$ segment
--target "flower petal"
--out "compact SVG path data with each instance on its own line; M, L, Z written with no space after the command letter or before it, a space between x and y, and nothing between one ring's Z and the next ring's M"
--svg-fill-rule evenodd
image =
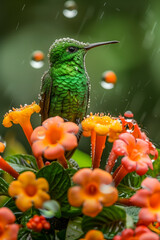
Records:
M142 208L139 213L139 219L138 224L141 224L139 225L143 224L147 225L147 226L151 223L156 221L156 215L154 214L150 211L149 210L148 208Z
M159 240L159 236L156 234L152 232L148 232L150 233L146 233L141 236L140 240L152 240L150 239L155 240Z
M83 168L85 169L80 169L75 175L74 173L73 180L74 182L78 184L84 185L89 182L91 176L92 170L88 168Z
M22 183L23 187L27 186L27 185L32 183L33 185L36 179L36 177L34 173L30 171L25 171L27 172L22 172L24 173L20 174L17 180L18 181L21 183Z
M131 172L136 170L136 162L131 160L129 157L123 157L121 161L122 165L126 168L128 172Z
M38 178L36 181L36 185L38 189L42 189L44 191L48 191L49 189L49 185L46 179L44 178Z
M31 136L31 139L30 139L32 143L38 140L40 140L44 138L46 133L46 129L42 126L38 126L40 127L35 128Z
M141 139L136 139L136 146L137 150L141 151L146 154L149 154L149 147L148 142L145 141Z
M156 189L156 191L160 191L160 183L157 179L148 177L146 178L142 181L141 187L142 186L144 188L149 189L147 190L151 192L149 193L153 193Z
M5 226L5 230L2 236L1 237L2 240L15 240L19 239L16 237L18 237L19 225L17 224L12 224Z
M43 154L46 159L52 160L56 159L60 157L64 154L64 147L62 145L58 144L53 144L55 145L49 145L48 148L45 149L44 154Z
M17 199L15 201L17 207L23 212L24 212L30 208L32 207L32 199L27 196L28 195L21 195L23 194L19 195Z
M88 240L104 240L104 238L103 233L97 230L91 230L85 235L85 239Z
M123 140L126 144L133 148L135 145L135 140L134 136L133 136L129 133L123 133L119 135L119 139Z
M68 192L68 200L71 205L77 207L81 206L84 200L84 194L82 188L78 186L73 186L75 187L70 188Z
M67 133L62 137L64 138L60 139L61 140L57 142L62 145L65 149L66 150L68 151L73 149L73 148L77 147L78 143L77 141L77 137L76 136L72 134L67 134Z
M83 202L83 206L82 210L83 214L88 216L93 217L97 216L99 212L100 213L102 210L102 204L98 201L97 200L92 198L93 199L86 199L84 203Z
M117 156L129 155L128 154L127 146L125 142L119 139L118 139L116 140L115 141L113 145L112 151L114 151Z
M8 191L10 196L12 196L12 197L16 196L23 191L23 187L22 183L21 183L18 181L14 181L10 183Z
M49 194L48 194L44 191L43 190L39 190L36 195L32 198L32 201L36 209L37 208L41 208L43 204L43 202L48 201L46 200L50 200L50 198Z
M136 173L141 176L142 175L143 175L148 171L148 167L146 163L139 161L136 163Z
M16 219L15 216L10 209L6 207L2 207L0 210L0 222L4 224L4 226L7 224L11 224L15 222Z
M32 150L35 157L37 158L42 155L47 146L48 146L44 141L38 140L39 141L35 141L32 145ZM35 129L33 132L34 134Z
M101 169L97 168L92 171L90 180L93 181L94 181L98 184L110 184L112 182L112 178L111 174Z
M148 207L148 199L151 193L146 189L141 189L135 193L130 199L131 203L132 203L136 206L141 207Z
M61 126L64 130L64 131L68 133L72 133L77 134L79 130L79 126L78 128L77 124L70 122L64 122L66 123L62 123Z
M118 197L118 191L115 187L109 186L108 187L108 192L106 188L106 194L104 190L103 192L100 199L101 199L102 204L107 207L112 205L117 201Z
M63 118L62 118L58 116L54 117L52 117L45 120L42 124L42 125L45 129L49 129L49 127L53 125L58 126L64 122Z

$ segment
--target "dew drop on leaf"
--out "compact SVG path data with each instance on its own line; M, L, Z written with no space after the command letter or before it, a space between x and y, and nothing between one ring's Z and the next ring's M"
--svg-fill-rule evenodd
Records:
M31 58L30 64L33 68L38 69L42 67L43 67L44 63L44 53L42 51L38 50L37 50L33 52Z
M69 0L70 1L66 1L64 4L64 6L63 15L67 18L72 18L76 17L78 13L77 8L77 3L76 5L75 1Z

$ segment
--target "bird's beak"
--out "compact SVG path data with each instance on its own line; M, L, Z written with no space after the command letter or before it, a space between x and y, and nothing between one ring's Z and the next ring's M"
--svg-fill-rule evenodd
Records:
M114 41L101 42L89 44L89 45L84 47L85 50L88 50L93 48L96 47L104 45L112 44L119 43L119 41L113 40Z

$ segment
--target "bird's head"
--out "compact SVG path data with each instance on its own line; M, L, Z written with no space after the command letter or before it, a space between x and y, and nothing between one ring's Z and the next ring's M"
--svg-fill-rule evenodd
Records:
M61 64L78 58L78 59L83 61L84 56L88 50L98 46L110 44L114 43L118 43L118 41L113 41L94 43L90 44L88 43L80 42L76 40L69 38L63 38L55 41L51 46L49 50L49 56L48 54L50 64L51 66L56 63L56 64L60 63Z

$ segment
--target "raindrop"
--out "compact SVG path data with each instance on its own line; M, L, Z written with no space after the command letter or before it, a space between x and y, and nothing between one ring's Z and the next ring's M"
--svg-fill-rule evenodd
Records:
M35 50L32 54L31 61L30 60L30 65L34 68L38 69L42 67L43 67L44 63L44 53L42 51L38 50L36 52Z
M134 117L132 116L134 116L132 112L128 110L129 111L127 111L124 113L124 117L128 119L129 117L129 119L132 118Z
M114 86L117 80L117 78L116 74L112 71L106 71L102 74L102 78L101 85L104 89L112 89Z
M67 18L72 18L76 17L77 13L78 15L77 7L77 3L76 5L75 1L69 0L70 1L66 1L64 4L64 6L63 15Z

